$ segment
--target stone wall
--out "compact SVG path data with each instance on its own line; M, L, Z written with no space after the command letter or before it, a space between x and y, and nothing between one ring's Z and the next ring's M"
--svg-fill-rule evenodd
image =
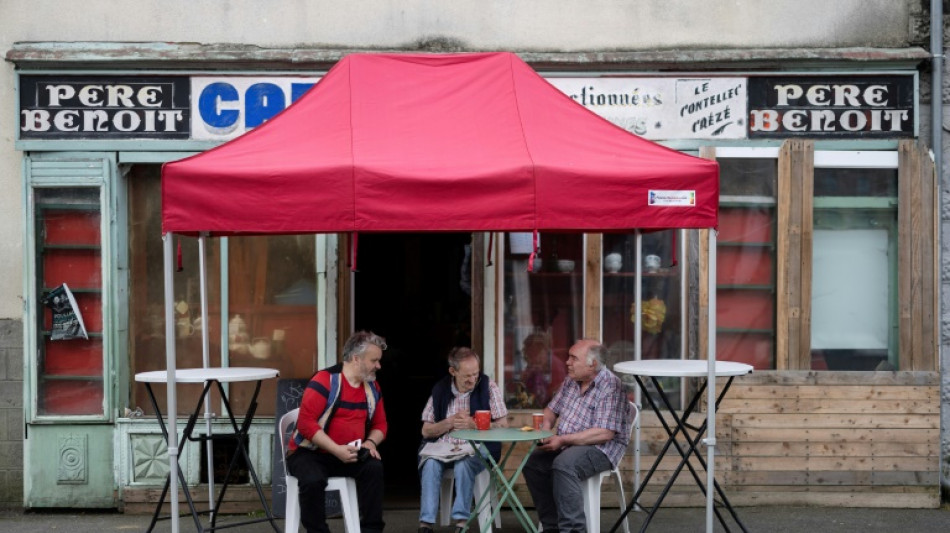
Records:
M21 508L23 503L23 343L22 321L18 319L0 319L0 508Z

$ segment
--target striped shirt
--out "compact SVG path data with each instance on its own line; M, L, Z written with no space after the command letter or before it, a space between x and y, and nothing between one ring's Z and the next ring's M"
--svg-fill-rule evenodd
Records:
M496 420L507 416L508 412L500 389L494 381L489 381L489 400L492 420ZM451 384L451 390L454 397L447 407L446 418L450 417L459 412L469 413L471 391L466 393L459 393L453 380ZM422 422L435 423L435 412L431 394L422 413ZM436 440L455 444L467 442L463 440L451 438L447 432Z
M624 387L619 378L603 366L596 375L587 390L581 393L579 383L571 379L565 379L562 386L548 406L558 417L557 434L566 435L577 433L593 428L609 429L615 432L613 439L605 443L596 445L609 459L614 467L618 465L628 446L630 433L628 417L629 405Z
M353 387L344 376L340 376L340 394L336 404L336 410L324 428L317 421L327 407L330 387L330 373L326 370L321 370L312 378L304 392L296 426L297 431L305 438L312 441L314 435L321 429L337 444L343 444L358 439L366 439L371 429L377 429L385 435L388 429L382 396L376 406L373 418L367 425L368 407L364 386ZM288 451L296 450L297 445L292 438L288 444Z

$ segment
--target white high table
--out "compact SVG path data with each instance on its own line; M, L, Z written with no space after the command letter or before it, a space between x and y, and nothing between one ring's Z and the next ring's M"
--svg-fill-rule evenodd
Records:
M215 504L208 512L211 516L210 526L204 526L196 509L182 471L178 465L179 486L183 492L198 531L210 531L266 521L270 522L276 532L280 533L246 449L246 437L257 406L257 399L263 380L276 378L279 374L277 369L246 367L211 367L203 368L175 369L175 384L204 384L203 390L183 432L179 446L180 450L187 441L210 441L212 434L193 437L192 433L212 384L216 384L233 432L219 436L229 437L235 440L237 451L231 461ZM223 525L216 525L216 519L239 454L243 457L262 504L266 517ZM239 426L232 412L223 383L256 381L255 389L243 421ZM134 381L144 383L164 437L168 442L168 434L164 419L151 387L153 383L167 384L168 372L164 370L137 373ZM170 486L170 471L147 533L154 528ZM209 471L209 493L214 494L214 473Z
M672 474L645 520L640 531L644 532L684 466L688 468L700 489L706 494L706 488L701 477L690 462L691 456L695 455L703 469L707 469L707 464L697 447L707 428L706 418L699 427L689 425L688 420L706 389L709 369L708 360L656 359L622 362L614 365L614 371L621 374L633 375L644 396L666 431L668 439L624 512L610 531L616 531L625 520L627 515L637 504L639 498L664 456L671 446L675 447L682 459ZM681 416L677 415L658 378L702 378L701 384L691 398ZM752 365L725 361L714 361L714 376L728 378L716 400L714 408L717 409L735 377L750 374L753 370ZM722 503L742 530L747 531L732 507L718 483L713 480L714 487ZM675 430L668 422L666 417L651 395L643 378L649 378L658 393L666 414L672 418L675 424ZM731 531L717 508L715 514L726 531ZM677 437L681 432L685 440L685 449Z

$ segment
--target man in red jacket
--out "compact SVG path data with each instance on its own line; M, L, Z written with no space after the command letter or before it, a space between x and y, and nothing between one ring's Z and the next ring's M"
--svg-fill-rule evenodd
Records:
M383 532L384 524L382 517L383 483L383 468L378 448L388 430L379 386L375 381L383 351L386 347L385 339L371 332L361 331L351 336L344 345L342 363L316 373L309 383L302 399L296 427L288 445L287 467L290 473L298 479L302 523L308 533L330 533L326 523L325 492L328 478L336 476L352 477L356 480L362 532L367 533Z

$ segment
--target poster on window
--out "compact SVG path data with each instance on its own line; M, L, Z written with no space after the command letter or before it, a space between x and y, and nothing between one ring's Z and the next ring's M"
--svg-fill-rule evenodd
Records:
M51 340L89 339L77 302L66 284L64 283L58 287L54 289L44 298L43 303L52 310L52 323Z

